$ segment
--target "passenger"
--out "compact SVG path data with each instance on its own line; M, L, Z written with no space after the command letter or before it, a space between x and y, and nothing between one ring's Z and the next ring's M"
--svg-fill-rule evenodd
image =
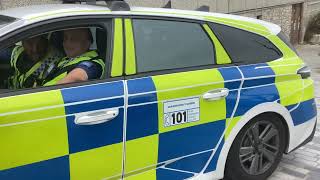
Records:
M48 71L49 75L43 84L46 86L58 84L62 84L69 83L85 81L92 79L98 79L103 77L104 73L105 65L104 60L100 59L96 51L89 49L93 41L92 35L90 29L86 28L80 28L76 29L65 30L63 33L63 46L67 57L62 58L56 65L55 67L49 68L53 71Z
M17 89L34 87L42 83L44 79L43 74L46 69L52 64L59 60L63 57L63 53L59 51L52 45L49 42L46 35L42 35L34 37L22 41L22 45L16 45L12 52L10 64L11 68L11 75L8 80L8 89Z

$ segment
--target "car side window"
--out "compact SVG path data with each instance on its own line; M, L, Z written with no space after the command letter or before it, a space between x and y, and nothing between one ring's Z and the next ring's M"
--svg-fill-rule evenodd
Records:
M155 71L176 69L201 66L207 65L211 65L215 63L214 54L214 46L200 24L196 23L161 20L156 20L134 19L133 22L133 29L135 41L137 68L137 73Z
M297 54L298 54L297 50L295 48L291 43L288 36L283 32L280 32L277 36L292 50Z
M248 63L252 64L257 63L262 63L278 59L282 57L282 54L279 49L266 38L256 34L243 30L220 24L211 23L209 24L231 58L234 63Z
M72 83L92 80L105 79L106 74L109 74L109 69L107 69L106 64L107 49L107 38L108 30L104 27L96 25L86 25L84 26L72 26L51 31L42 32L39 34L27 36L20 39L13 44L9 48L0 50L0 56L1 60L0 67L2 70L0 82L0 89L12 91L23 89ZM68 75L72 73L72 77ZM85 77L85 79L80 78Z

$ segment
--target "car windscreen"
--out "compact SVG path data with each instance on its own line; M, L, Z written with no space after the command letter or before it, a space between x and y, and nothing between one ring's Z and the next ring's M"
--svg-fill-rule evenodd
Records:
M0 16L0 29L5 26L15 21L15 18L7 16L1 15Z

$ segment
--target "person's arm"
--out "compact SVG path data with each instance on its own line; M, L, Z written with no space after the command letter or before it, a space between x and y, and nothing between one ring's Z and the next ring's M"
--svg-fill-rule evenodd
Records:
M99 79L102 73L102 70L100 66L96 63L88 61L84 61L78 65L70 72L69 72L67 76L58 82L58 84L62 84L69 83L85 81L95 79Z
M66 77L65 77L61 80L57 83L60 84L72 83L77 82L86 81L88 80L88 76L85 70L81 68L76 68L74 69L70 72L68 73Z

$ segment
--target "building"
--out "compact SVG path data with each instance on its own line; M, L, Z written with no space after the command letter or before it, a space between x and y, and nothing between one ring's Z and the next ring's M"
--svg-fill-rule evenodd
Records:
M320 0L126 0L130 5L152 7L162 7L166 5L169 7L179 9L186 9L193 10L205 5L210 12L217 12L241 15L264 20L275 23L281 26L284 32L290 37L291 41L295 44L303 42L304 36L308 22L314 15L320 12ZM61 0L0 0L0 5L1 9L19 6L24 6L32 4L61 3Z

